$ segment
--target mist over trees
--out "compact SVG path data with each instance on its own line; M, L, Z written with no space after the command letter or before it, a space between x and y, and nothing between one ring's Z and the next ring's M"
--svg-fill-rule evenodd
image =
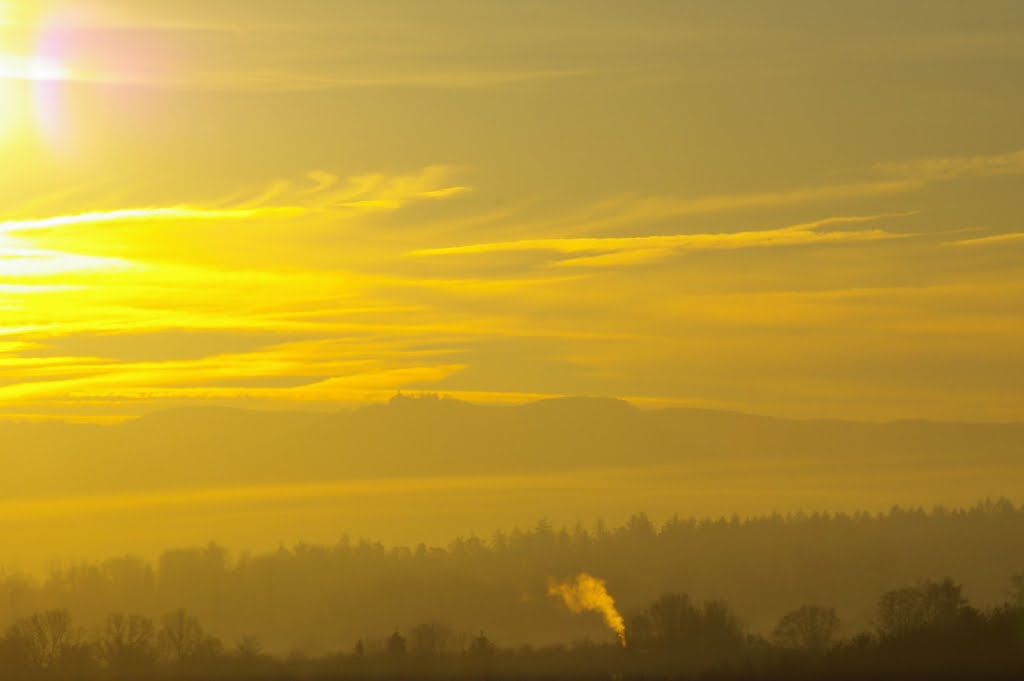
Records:
M410 650L442 652L464 648L480 631L503 646L544 645L577 640L614 641L599 618L575 616L547 595L548 581L586 571L605 579L635 641L662 640L653 634L664 621L677 621L679 645L693 645L704 638L725 647L749 634L761 634L783 648L818 651L855 632L875 629L882 616L886 636L957 619L965 598L980 608L994 607L1022 590L1024 509L1002 499L963 509L895 509L883 514L823 514L707 519L675 518L657 527L642 513L619 526L555 527L543 519L528 529L498 531L488 538L460 537L445 547L388 547L372 541L342 539L330 546L301 544L264 553L234 555L219 545L165 551L154 563L130 556L54 568L44 579L9 572L0 576L0 627L16 626L21 636L51 642L37 647L51 656L75 639L59 618L44 624L30 619L52 611L65 611L78 628L104 632L101 657L108 662L150 659L152 638L181 660L200 650L215 651L211 636L225 642L258 641L260 652L318 655L351 649L357 640L371 650L399 627ZM927 594L912 585L931 579Z
M616 524L642 508L657 520L656 534L673 513L701 517L739 512L743 517L802 508L844 511L888 509L892 503L968 505L996 490L1024 489L1024 472L1019 463L1024 424L970 423L800 421L698 409L640 409L618 400L567 398L506 407L488 407L442 398L397 396L389 402L342 413L266 413L233 409L186 409L157 413L116 425L0 422L0 530L10 546L0 563L42 571L51 557L98 560L129 550L153 558L168 546L193 546L212 537L227 547L267 549L276 539L290 546L301 539L335 549L343 531L395 545L447 545L451 537L477 531L490 544L492 528L531 527L542 514L574 536L576 519L584 518L591 536L600 534L591 523L601 516ZM766 627L775 613L753 614ZM620 581L632 578L612 562ZM583 557L592 547L576 542Z
M468 636L439 621L394 629L386 638L358 639L352 648L311 655L298 651L276 656L265 653L257 637L244 636L231 647L206 631L196 617L181 609L165 613L158 623L142 615L110 614L104 625L90 633L74 624L67 609L48 610L15 620L0 637L0 676L5 679L270 678L278 679L449 678L481 679L564 678L593 679L701 678L740 679L812 678L819 679L934 679L939 678L1012 679L1024 672L1024 600L1016 590L999 606L975 608L962 596L962 586L949 579L922 581L882 593L876 600L874 627L838 638L839 619L834 608L808 604L782 615L770 637L750 632L722 599L697 603L684 593L666 593L629 618L628 639L620 644L583 639L540 646L500 646L483 633ZM1011 580L1015 586L1024 576L1023 572Z

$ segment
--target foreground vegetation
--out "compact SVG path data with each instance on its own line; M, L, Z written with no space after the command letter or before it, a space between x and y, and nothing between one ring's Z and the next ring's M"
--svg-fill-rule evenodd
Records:
M1007 501L988 501L966 509L894 509L884 514L822 514L700 520L671 519L659 528L641 513L620 527L556 528L543 521L530 529L454 540L448 547L386 548L375 542L340 540L336 546L301 545L261 554L232 557L220 546L167 551L154 564L134 556L56 568L42 579L0 570L0 679L37 678L135 679L159 677L278 678L529 678L759 678L984 677L1024 677L1024 510ZM550 582L584 570L603 578L626 620L627 647L621 648L597 614L575 614L546 593Z
M287 656L266 655L258 641L248 636L229 646L204 630L200 620L181 609L168 613L157 622L142 615L111 614L92 634L75 626L67 610L49 610L18 619L0 638L0 679L128 679L147 678L224 679L515 678L643 679L678 678L805 678L809 679L1020 678L1024 672L1024 573L1011 579L1014 601L982 611L969 604L953 580L927 581L882 593L875 604L875 628L841 638L839 614L829 606L805 605L784 614L769 635L746 635L742 622L724 601L694 602L685 594L667 593L628 618L628 646L582 640L569 645L505 648L482 633L465 637L441 622L425 623L375 639L359 639L348 651L312 657L297 652Z

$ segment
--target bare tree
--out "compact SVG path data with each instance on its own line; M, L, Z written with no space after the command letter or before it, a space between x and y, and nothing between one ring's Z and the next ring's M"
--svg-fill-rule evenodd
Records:
M834 608L816 605L805 605L782 616L772 633L777 643L784 647L816 654L823 653L830 647L839 628L840 620Z
M183 609L179 609L166 614L163 619L163 624L159 634L159 645L164 654L171 662L184 663L195 659L214 656L220 653L221 645L220 640L206 634L197 617L190 615Z
M406 638L402 636L397 627L393 634L388 638L386 648L389 655L393 657L401 657L406 653L407 647L407 643Z
M410 649L413 654L428 656L440 656L450 652L455 642L456 636L454 629L449 625L439 622L418 624L410 632Z
M155 663L157 655L155 626L152 620L140 615L127 615L120 612L108 615L98 641L99 654L105 663L113 669L137 669L146 667Z
M947 578L940 581L925 581L916 586L887 591L879 598L876 615L876 626L880 635L884 638L896 638L926 629L950 626L962 616L968 607L960 585Z
M17 620L10 628L5 637L7 645L27 667L43 670L53 669L72 662L82 662L89 652L80 632L74 628L70 614L66 609L44 611Z

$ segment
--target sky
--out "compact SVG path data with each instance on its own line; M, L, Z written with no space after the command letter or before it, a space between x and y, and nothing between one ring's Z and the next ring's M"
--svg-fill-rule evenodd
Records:
M58 2L0 0L0 417L113 421L183 404L325 411L385 400L399 391L435 393L482 403L511 403L564 394L621 397L641 406L696 406L801 418L1024 420L1024 4L1013 1L759 2L369 0L81 0Z

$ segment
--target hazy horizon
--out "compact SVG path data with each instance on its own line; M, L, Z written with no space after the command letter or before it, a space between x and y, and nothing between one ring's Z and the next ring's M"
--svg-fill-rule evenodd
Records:
M178 408L118 424L0 423L0 435L6 443L0 462L10 475L0 482L0 524L9 540L0 562L38 570L54 559L96 558L132 551L151 557L169 546L220 542L238 549L264 549L306 541L330 543L344 533L394 544L443 543L458 535L488 536L495 528L528 527L544 516L554 523L618 522L641 510L660 523L675 515L710 517L798 512L886 511L894 506L961 506L1024 489L1024 471L1018 462L1024 424L905 421L882 423L783 419L702 409L640 409L619 400L585 398L549 400L514 406L478 405L430 396L395 396L387 403L338 412L263 412L232 408Z

